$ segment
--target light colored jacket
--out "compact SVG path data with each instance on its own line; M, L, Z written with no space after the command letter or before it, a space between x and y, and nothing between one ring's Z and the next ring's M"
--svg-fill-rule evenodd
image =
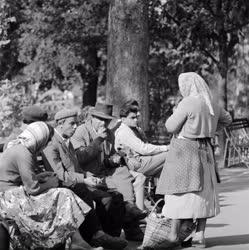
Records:
M191 138L210 138L214 137L217 128L222 128L228 125L233 121L229 113L215 103L212 104L214 111L214 117L210 113L208 107L203 99L196 97L189 96L183 99L178 105L176 109L172 115L168 119L165 124L166 128L169 133L179 134L180 137Z
M131 153L134 157L147 156L155 155L163 152L168 151L168 146L164 145L156 145L148 143L143 142L140 138L138 138L131 128L129 128L126 124L122 123L115 133L115 148L118 152L119 149L128 148L130 149Z

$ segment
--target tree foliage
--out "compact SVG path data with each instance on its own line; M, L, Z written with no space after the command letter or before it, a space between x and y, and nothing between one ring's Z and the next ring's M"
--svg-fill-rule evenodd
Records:
M5 5L2 6L3 11L0 17L1 24L0 28L1 42L6 44L5 48L0 48L0 55L3 59L0 74L1 79L11 79L17 75L22 74L23 79L28 79L32 82L41 82L41 88L49 88L52 86L57 86L62 90L68 89L76 84L81 85L85 93L93 85L97 85L102 79L102 61L106 60L103 52L106 48L107 18L108 2L99 0L91 1L85 1L73 0L69 1L61 0L52 1L28 0L13 1L9 0L4 0ZM93 99L96 93L96 88L94 93L91 92ZM16 20L15 25L9 23Z
M31 103L39 101L41 96L46 96L43 103L52 104L60 100L59 95L64 95L65 91L77 87L77 92L81 88L84 96L82 104L95 104L97 88L100 84L104 94L103 86L106 82L107 44L108 29L107 31L108 8L111 1L105 0L50 0L46 1L36 0L2 0L0 4L0 79L1 93L7 93L8 98L13 98L13 112L24 105L14 92L18 89L37 89L36 95L26 101ZM242 117L248 109L248 50L248 38L249 0L244 0L150 0L149 5L149 33L150 40L149 67L149 89L150 127L153 132L164 133L164 122L171 113L172 108L177 99L177 76L184 71L196 71L206 78L215 87L220 86L221 96L228 99L228 107L233 109ZM7 90L5 79L10 79ZM6 130L10 123L6 117ZM17 98L19 104L15 106ZM57 94L53 96L54 90Z
M18 81L2 80L0 83L1 88L0 89L0 137L4 137L8 136L13 129L20 126L22 119L22 111L23 107L34 104L38 104L42 108L48 112L48 120L53 120L54 114L63 108L75 108L75 101L72 92L66 90L62 91L58 88L55 87L43 92L39 91L39 83L32 84L29 80L25 81L24 80Z
M33 78L46 84L58 85L60 89L65 89L76 83L89 82L89 75L97 73L93 71L91 58L88 57L93 54L90 51L102 49L105 45L106 30L107 8L105 1L84 1L74 0L68 1L64 0L46 1L24 1L24 8L23 13L25 20L21 26L21 38L19 42L19 60L27 65L23 72Z
M28 93L27 88L29 84L28 82L12 82L8 80L0 82L1 87L0 90L0 131L1 131L0 136L7 136L11 132L14 127L18 127L20 125L21 117L21 113L22 107L31 104L33 98L35 94L35 90Z
M20 69L23 65L18 61L18 57L17 44L19 35L18 32L18 28L21 20L20 13L20 5L18 1L5 0L1 0L0 5L0 79L11 79L13 75L17 74Z
M204 55L206 59L211 59L210 64L215 64L218 68L220 75L225 81L220 90L221 92L221 98L224 98L225 106L227 102L227 85L226 81L229 68L229 63L235 52L235 45L239 43L239 40L241 29L249 23L249 2L246 0L202 0L198 1L190 0L181 0L177 1L171 0L160 2L160 25L158 30L165 30L161 33L157 31L158 38L172 41L177 47L178 52L182 51L186 56L187 52L196 53Z
M230 72L228 80L228 107L234 111L234 117L249 117L249 94L248 96L249 90L249 30L247 26L243 31L244 36L240 38L240 42L235 47L235 52L234 56L231 61Z

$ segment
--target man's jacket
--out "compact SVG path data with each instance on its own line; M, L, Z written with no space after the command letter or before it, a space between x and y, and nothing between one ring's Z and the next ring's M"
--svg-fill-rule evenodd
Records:
M83 172L80 168L78 162L74 149L70 141L68 147L62 137L55 132L54 136L42 153L45 169L49 171L54 171L62 182L64 186L70 186L79 183L83 183L85 177Z
M78 158L80 166L82 167L84 171L88 171L92 173L97 175L101 174L103 169L101 169L104 160L109 158L115 152L114 145L114 139L112 134L109 134L107 140L103 141L97 136L97 132L94 130L90 120L85 123L80 125L76 130L71 140L74 148L77 153Z

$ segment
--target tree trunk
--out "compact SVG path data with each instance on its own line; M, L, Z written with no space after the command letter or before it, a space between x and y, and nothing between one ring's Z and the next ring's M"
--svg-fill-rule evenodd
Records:
M98 77L99 57L98 59L97 52L98 52L97 48L94 48L94 47L89 50L88 55L87 62L90 66L90 70L87 70L89 71L84 70L85 75L84 73L83 80L84 78L86 83L88 84L84 83L83 92L83 100L82 105L83 107L88 105L93 106L95 105L97 98Z
M120 105L132 97L137 100L141 108L143 130L148 128L149 113L148 108L148 58L149 50L148 27L148 0L113 0L110 5L109 14L109 19L108 54L107 77L106 96L106 100L110 103L114 104L114 114L118 116Z
M221 45L220 43L220 58L218 66L221 77L220 81L218 83L219 92L220 100L219 100L222 106L227 110L227 84L228 64L228 55L226 46L226 42L222 43ZM219 134L219 140L220 154L223 155L224 155L225 145L225 140L226 140L225 136L224 131L220 131Z
M220 51L220 62L218 66L221 77L221 80L218 82L219 86L219 91L222 105L226 110L227 108L227 84L228 66L228 56L226 52L226 50L222 50L224 51Z

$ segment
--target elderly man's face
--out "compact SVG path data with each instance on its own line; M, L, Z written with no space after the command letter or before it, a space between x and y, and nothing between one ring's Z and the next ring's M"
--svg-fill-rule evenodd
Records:
M95 130L96 130L97 132L100 127L104 127L107 128L110 122L110 120L104 119L98 118L100 117L94 117L93 115L92 120L92 124Z
M132 127L136 127L138 126L138 122L139 114L138 112L130 112L127 117L123 117L122 119L122 123L123 122L128 126L134 128Z
M77 118L75 117L68 117L70 118L66 118L64 122L61 126L61 130L63 137L68 138L72 137L72 136L74 133L77 127Z

